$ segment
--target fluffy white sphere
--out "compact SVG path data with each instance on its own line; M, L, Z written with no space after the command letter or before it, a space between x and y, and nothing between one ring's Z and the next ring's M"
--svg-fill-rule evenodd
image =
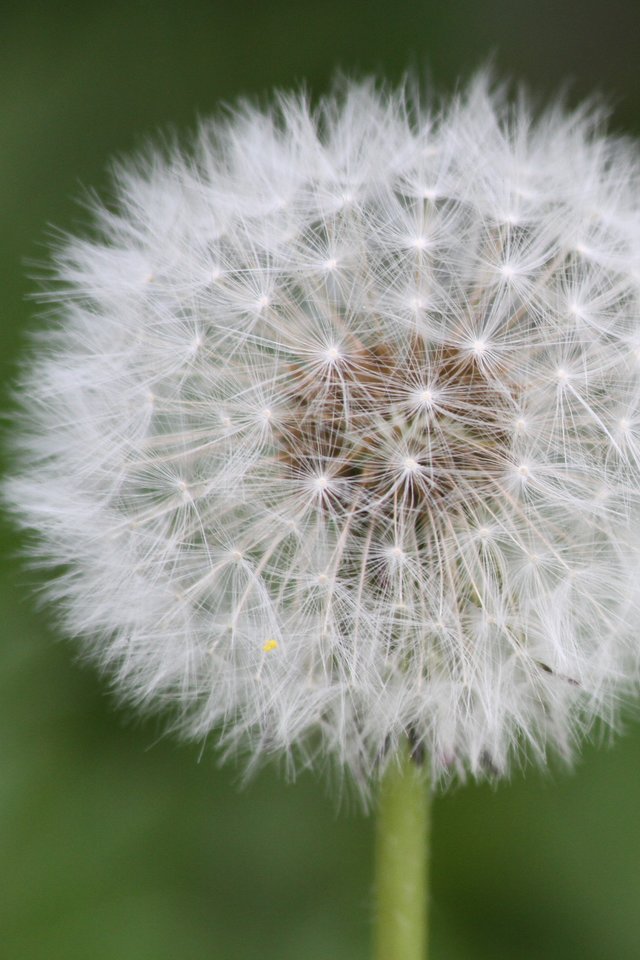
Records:
M191 150L154 151L116 171L114 203L95 208L98 239L70 239L56 252L56 325L43 332L21 388L20 466L4 490L22 524L38 532L37 554L56 569L50 592L62 602L67 630L78 635L121 693L146 708L166 707L177 728L195 738L213 731L228 750L246 749L251 761L277 754L305 764L332 757L365 787L406 736L429 757L435 776L503 774L522 749L542 759L550 746L569 757L575 740L599 717L612 721L619 696L637 679L639 606L640 212L636 147L606 136L591 112L553 108L535 118L522 97L513 108L480 77L456 98L431 109L405 93L350 83L312 110L303 97L280 97L272 111L243 106L226 118L201 125Z

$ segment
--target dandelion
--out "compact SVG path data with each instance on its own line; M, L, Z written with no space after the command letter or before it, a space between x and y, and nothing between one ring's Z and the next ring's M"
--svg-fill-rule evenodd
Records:
M94 206L96 237L68 240L56 250L51 298L57 323L42 334L20 388L23 416L17 473L5 483L5 495L22 524L37 532L34 555L57 570L48 592L61 603L66 630L77 636L123 696L146 709L164 709L176 730L199 739L213 732L226 753L244 752L250 767L270 756L285 757L293 768L332 761L366 792L388 770L387 814L412 776L443 783L459 776L500 777L523 755L545 763L550 750L567 758L598 718L612 724L620 698L637 678L640 451L640 241L636 147L604 134L597 110L554 107L537 116L522 96L513 106L480 75L461 94L434 109L410 93L350 82L312 109L303 95L281 95L269 111L246 105L201 127L190 150L155 151L116 168L113 203ZM410 960L421 950L406 943L396 954Z

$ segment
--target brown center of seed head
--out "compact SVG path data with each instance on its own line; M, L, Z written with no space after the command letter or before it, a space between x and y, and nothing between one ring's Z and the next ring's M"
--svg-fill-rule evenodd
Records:
M278 457L292 477L326 476L327 496L318 498L319 509L346 512L352 511L355 499L364 504L364 513L377 512L381 521L394 520L401 511L405 520L412 516L414 523L437 511L462 509L487 495L508 461L511 434L508 428L509 412L514 413L514 399L481 356L452 344L430 345L416 335L397 349L394 344L354 342L339 360L323 369L322 376L291 363L287 407L290 412L280 423L277 435Z

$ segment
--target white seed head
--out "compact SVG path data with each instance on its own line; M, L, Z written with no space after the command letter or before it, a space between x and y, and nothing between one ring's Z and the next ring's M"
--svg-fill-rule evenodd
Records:
M253 761L285 753L304 765L331 757L365 789L407 735L428 754L435 777L502 775L523 749L543 761L551 747L566 757L597 718L612 722L620 696L638 680L640 430L639 302L640 212L636 147L603 135L599 117L555 108L536 120L522 98L512 110L482 76L433 112L406 93L347 83L312 110L303 96L281 96L271 112L243 107L234 118L202 124L193 148L121 166L115 180L115 206L95 208L96 238L68 241L55 253L57 326L46 333L22 382L23 428L15 433L20 467L3 489L18 519L38 534L34 550L57 571L49 592L61 601L66 621L125 696L150 709L171 706L180 731L196 738L214 732L227 750L243 749Z

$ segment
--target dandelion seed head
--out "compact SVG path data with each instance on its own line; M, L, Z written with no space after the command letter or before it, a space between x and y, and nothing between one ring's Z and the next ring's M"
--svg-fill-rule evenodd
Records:
M15 434L20 469L4 485L4 497L24 526L35 532L34 556L56 568L50 587L66 622L125 697L148 709L168 710L174 726L187 737L214 736L228 754L242 750L252 764L284 754L302 766L334 760L365 792L407 735L426 753L436 778L502 776L524 752L543 763L551 750L567 758L597 719L613 722L617 704L639 676L640 442L639 164L634 144L606 138L598 115L556 107L536 118L523 97L513 109L483 74L434 110L409 93L348 82L312 109L304 96L281 95L269 111L244 105L228 119L203 122L191 147L121 165L116 175L113 206L95 208L96 236L69 240L55 252L54 306L60 322L43 336L21 385L22 421Z

